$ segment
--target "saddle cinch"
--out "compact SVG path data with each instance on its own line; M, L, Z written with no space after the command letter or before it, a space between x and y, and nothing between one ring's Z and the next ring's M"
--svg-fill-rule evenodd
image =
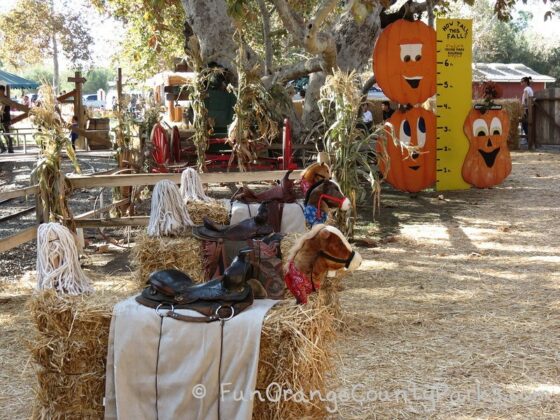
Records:
M149 276L148 285L136 299L138 303L155 309L160 316L188 322L202 322L227 321L252 305L254 299L252 290L247 281L248 274L251 266L247 257L251 250L245 249L240 251L229 267L225 271L223 276L201 284L195 284L189 276L177 270L171 269L154 272ZM188 309L196 311L203 315L202 317L178 314L175 309Z

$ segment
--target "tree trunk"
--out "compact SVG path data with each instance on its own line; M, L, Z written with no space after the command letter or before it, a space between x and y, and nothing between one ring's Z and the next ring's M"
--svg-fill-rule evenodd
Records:
M58 47L58 42L56 36L56 31L53 26L51 36L52 40L53 54L53 88L56 96L58 97L60 84L59 79L59 70ZM50 1L51 16L55 16L55 11L54 0Z
M181 0L184 8L188 23L198 38L201 46L202 57L206 60L216 62L236 74L236 68L234 63L237 47L233 39L233 35L235 31L234 22L227 12L226 2L223 0ZM247 62L251 65L258 61L258 57L250 47L246 46Z
M302 120L304 128L308 131L312 129L315 124L322 118L318 107L318 101L320 97L320 88L324 85L326 78L325 72L316 72L311 74L305 97L305 101L304 106Z
M53 32L52 36L53 50L53 88L56 96L58 97L60 84L59 79L59 70L58 49L58 45L56 37L56 33Z

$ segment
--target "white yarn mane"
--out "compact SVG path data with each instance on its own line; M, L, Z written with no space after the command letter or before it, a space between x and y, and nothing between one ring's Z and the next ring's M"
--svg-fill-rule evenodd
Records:
M212 198L208 197L205 193L200 177L197 171L193 168L187 168L182 172L181 176L181 180L180 193L183 199L185 204L191 201L201 201L208 202L212 201Z
M184 204L178 187L172 182L168 180L162 180L155 184L152 196L150 218L147 232L149 236L165 236L178 235L184 232L186 226L193 226L193 223Z
M38 226L37 241L37 290L53 289L58 293L63 294L76 295L93 292L93 287L90 280L82 270L79 261L78 252L74 237L68 228L58 223L45 223Z

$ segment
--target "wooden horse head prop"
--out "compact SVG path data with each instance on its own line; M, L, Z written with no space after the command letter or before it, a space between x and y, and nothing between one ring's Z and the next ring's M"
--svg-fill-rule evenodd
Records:
M302 174L300 183L303 194L304 193L305 195L311 186L320 181L331 178L330 168L326 163L322 162L323 163L314 163L306 168Z
M335 227L317 223L307 234L303 235L291 249L288 258L288 262L285 268L285 282L287 287L296 298L297 302L301 304L307 303L307 296L314 291L318 290L328 271L337 270L345 268L351 272L361 266L362 258L358 252L354 251L342 233Z
M312 226L326 221L329 209L335 208L339 208L343 211L349 210L351 205L350 201L342 192L339 185L336 182L329 179L324 179L313 184L307 192L304 203L304 213L307 223Z

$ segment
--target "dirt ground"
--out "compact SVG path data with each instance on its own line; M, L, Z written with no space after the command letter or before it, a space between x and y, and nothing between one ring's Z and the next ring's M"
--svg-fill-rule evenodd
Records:
M413 196L384 190L380 217L374 222L360 222L357 237L373 239L372 246L358 248L364 258L361 268L346 280L341 297L346 324L337 342L338 357L337 368L331 379L333 393L326 396L335 412L332 418L351 419L401 418L557 418L560 411L560 272L560 153L543 151L513 153L513 173L503 184L493 189L437 193L427 192ZM30 270L22 278L0 277L0 418L12 419L27 418L31 411L33 374L22 339L28 330L24 305L31 292L33 275ZM111 245L108 253L91 255L86 261L86 271L103 283L121 284L130 281L129 252Z

